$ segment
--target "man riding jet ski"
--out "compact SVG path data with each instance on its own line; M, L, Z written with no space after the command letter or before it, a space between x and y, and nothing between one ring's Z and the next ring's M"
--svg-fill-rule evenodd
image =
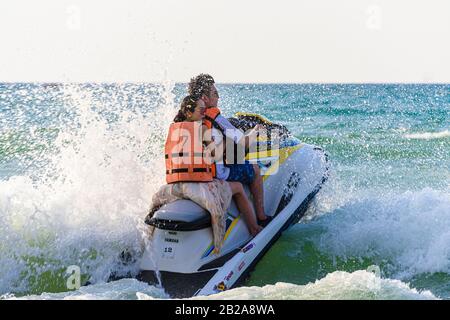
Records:
M175 297L184 297L213 294L236 286L241 282L285 229L302 217L309 203L326 179L327 171L326 155L320 148L300 143L285 127L272 123L257 115L240 114L234 119L227 119L221 115L218 106L219 95L214 80L210 75L200 74L189 82L189 98L198 105L186 111L181 109L176 118L182 122L203 120L203 125L198 127L210 132L214 143L198 148L189 154L168 151L167 159L182 158L191 161L197 160L197 166L180 166L166 163L169 185L163 186L153 199L153 209L145 220L152 230L141 264L140 278L154 284L162 284L168 293ZM205 153L211 145L221 146L220 140L227 142L224 147L209 154L214 161L206 160ZM247 137L254 138L261 129L268 134L259 136L256 145L252 145L242 132L250 131ZM248 201L251 193L254 201ZM203 154L203 161L197 158ZM186 102L186 107L192 103Z
M312 199L327 178L327 160L326 155L321 148L302 143L292 136L285 127L270 122L257 115L238 114L236 118L228 119L233 126L245 130L258 126L268 132L266 137L259 137L256 148L248 150L245 156L246 160L257 165L264 185L263 206L269 222L255 232L257 226L252 203L251 210L238 210L243 207L232 200L228 208L224 210L224 228L218 241L217 215L191 200L181 199L167 203L152 211L146 219L146 223L152 228L152 233L142 259L139 278L151 284L161 284L172 297L185 297L214 294L237 286L243 281L265 253L287 228L300 220ZM189 155L196 165L174 167L173 164L166 173L168 182L197 181L211 183L215 170L205 158L195 160L194 158L204 154L204 150L197 150ZM176 154L166 155L166 160L181 156ZM251 194L248 186L243 186L247 197ZM194 195L189 199L196 199Z

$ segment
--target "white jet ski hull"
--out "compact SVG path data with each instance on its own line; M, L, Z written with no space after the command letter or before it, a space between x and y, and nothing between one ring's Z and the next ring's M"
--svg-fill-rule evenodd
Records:
M173 297L189 297L195 295L208 295L239 286L271 246L287 228L302 218L310 202L326 180L328 171L326 155L322 149L308 144L302 144L295 139L280 147L279 160L273 160L273 154L267 154L266 162L260 160L260 166L266 174L264 181L265 210L273 219L256 237L252 238L233 201L228 211L227 228L224 244L219 254L213 253L212 230L208 222L209 214L189 200L180 200L160 208L148 222L155 227L152 238L142 257L140 279L152 284L159 284L160 279L166 291Z

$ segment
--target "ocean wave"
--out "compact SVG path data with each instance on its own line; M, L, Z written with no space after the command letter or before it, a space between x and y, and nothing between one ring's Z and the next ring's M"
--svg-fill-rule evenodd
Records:
M434 300L439 299L429 291L425 290L421 291L411 287L407 284L397 280L381 278L374 273L364 270L359 270L351 273L340 271L336 271L317 281L304 285L280 282L273 285L244 287L240 287L209 296L203 296L188 298L190 300L202 300L206 299L219 300L264 300L268 299L275 300L402 300ZM170 299L164 289L149 285L134 279L122 279L117 281L86 286L74 291L57 293L47 293L17 297L13 295L3 295L0 299L49 300L108 300L137 299L141 300Z
M323 230L312 235L309 239L319 251L327 256L341 259L367 258L373 263L384 266L383 271L388 274L390 278L407 279L425 273L431 274L441 272L450 275L450 219L448 214L450 210L450 196L448 192L426 188L420 191L410 191L399 194L362 195L355 194L353 200L347 199L346 205L339 201L339 206L304 228L319 227Z
M261 287L254 286L250 287L242 287L206 297L207 299L231 299L242 300L276 299L283 300L289 299L296 300L363 300L367 299L374 300L406 299L419 300L438 299L430 291L419 291L398 280L386 279L379 278L375 273L361 270L350 273L341 271L336 271L317 281L304 285L299 285L280 282L273 285L268 285ZM205 297L199 297L199 299L204 299Z
M105 283L100 283L92 285L80 287L78 290L58 293L43 293L39 295L32 295L17 297L12 294L6 294L0 297L0 299L9 300L129 300L138 299L141 297L146 297L146 299L166 299L170 298L162 288L158 288L139 281L135 279L121 279L121 280Z
M443 130L445 131L437 132L429 132L417 133L413 133L405 134L404 137L408 139L420 139L427 140L434 139L438 139L450 137L450 131L448 130Z
M163 181L164 163L161 150L163 138L174 112L170 94L161 91L161 96L168 95L153 112L130 111L124 106L121 110L116 103L113 110L117 110L115 123L108 123L101 115L101 111L110 107L109 103L99 104L91 99L92 93L76 87L66 91L68 105L77 111L76 125L55 132L54 142L58 153L44 152L31 161L45 161L46 166L37 171L12 176L0 181L0 294L9 293L24 294L65 291L65 270L72 265L80 266L84 282L97 283L107 280L112 273L119 276L134 272L136 265L124 266L120 264L119 254L125 249L141 252L146 230L143 220L150 204L151 196Z

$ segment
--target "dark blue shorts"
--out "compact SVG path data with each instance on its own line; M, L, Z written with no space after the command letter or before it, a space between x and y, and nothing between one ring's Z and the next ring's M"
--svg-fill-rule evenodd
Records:
M244 184L251 184L255 178L255 172L253 166L253 165L246 161L244 164L234 164L229 166L230 170L229 177L225 180L230 181L236 181L240 182Z

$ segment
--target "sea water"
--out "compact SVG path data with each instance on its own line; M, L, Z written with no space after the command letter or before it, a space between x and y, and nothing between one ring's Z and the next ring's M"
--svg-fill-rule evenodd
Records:
M215 299L450 299L450 85L390 84L218 84L221 112L229 117L238 111L258 113L274 122L284 124L299 140L320 146L327 151L331 167L330 178L311 204L304 219L284 233L259 263L244 286L211 296ZM186 90L186 85L168 82L156 84L0 84L0 296L4 299L169 299L163 288L148 285L133 279L139 270L139 259L148 232L144 220L153 194L164 181L163 145L168 127ZM67 270L79 270L82 288L70 286L71 273ZM120 257L124 249L133 254L133 259L125 264ZM124 279L107 282L113 276Z

